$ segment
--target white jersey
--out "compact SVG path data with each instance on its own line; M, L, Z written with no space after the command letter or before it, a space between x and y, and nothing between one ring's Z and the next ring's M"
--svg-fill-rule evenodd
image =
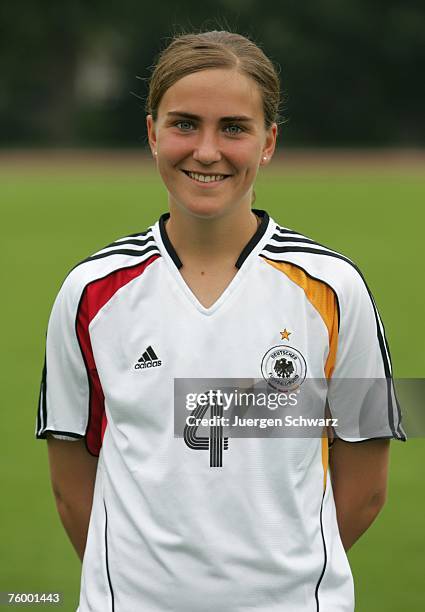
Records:
M85 438L88 452L99 456L93 504L82 571L79 612L212 612L218 610L225 612L352 612L354 608L353 578L339 534L328 466L327 437L228 437L220 439L220 454L209 452L213 440L174 435L174 380L184 378L267 378L269 368L286 368L285 376L306 379L382 378L389 380L387 405L379 421L384 424L378 436L404 439L399 410L391 382L391 366L384 330L372 297L359 271L347 258L292 231L278 226L264 211L256 211L262 222L236 262L237 274L217 301L209 309L201 305L178 272L182 264L166 233L167 214L145 232L118 240L75 267L65 279L54 304L48 326L45 363L36 428L36 438L45 438L48 433L71 439ZM336 400L328 397L331 411L342 411Z

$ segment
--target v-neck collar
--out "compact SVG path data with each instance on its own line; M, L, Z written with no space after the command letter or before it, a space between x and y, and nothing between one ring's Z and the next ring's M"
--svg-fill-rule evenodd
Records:
M266 211L253 209L261 221L255 233L242 250L235 263L236 274L215 302L208 307L204 306L193 292L184 279L180 271L183 265L169 238L164 225L171 214L164 213L153 227L155 239L162 254L169 273L174 281L172 286L182 298L184 297L201 316L213 316L225 306L230 307L232 301L248 272L250 268L249 262L253 262L254 254L260 252L264 244L270 237L274 230L275 224Z
M262 238L267 230L269 222L269 216L267 212L259 209L253 209L253 211L261 220L261 221L255 233L242 250L235 264L236 269L240 269L243 264ZM169 238L166 230L165 223L170 217L170 212L162 214L159 220L159 229L162 242L171 259L179 270L183 265L183 264Z

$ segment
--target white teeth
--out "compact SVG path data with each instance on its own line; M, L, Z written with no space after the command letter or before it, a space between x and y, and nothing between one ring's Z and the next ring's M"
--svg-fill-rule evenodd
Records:
M205 183L224 180L225 176L223 175L204 175L192 172L189 171L188 174L191 178L196 180L200 182L205 182Z

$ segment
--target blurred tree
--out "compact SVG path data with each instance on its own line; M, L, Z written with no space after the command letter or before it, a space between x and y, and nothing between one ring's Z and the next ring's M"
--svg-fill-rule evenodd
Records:
M179 6L169 0L163 0L157 8L143 0L101 1L65 0L58 4L45 0L23 0L18 3L3 3L0 9L0 142L4 145L40 144L71 145L141 145L145 137L143 102L131 94L146 97L146 79L156 55L175 31L206 29L232 29L252 37L281 68L282 88L288 99L284 110L290 121L282 130L285 144L313 145L425 145L425 125L423 114L425 87L422 75L425 64L425 4L418 0L358 0L354 3L349 0L284 1L278 4L271 0L206 0L202 3L186 0Z

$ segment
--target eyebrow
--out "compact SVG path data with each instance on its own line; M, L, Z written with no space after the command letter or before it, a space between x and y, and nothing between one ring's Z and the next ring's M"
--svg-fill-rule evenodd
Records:
M200 116L190 113L182 111L171 111L167 113L167 116L174 116L183 117L199 121L203 120ZM233 116L220 117L220 121L224 122L231 121L241 121L252 122L253 120L252 118L244 115L237 115Z

